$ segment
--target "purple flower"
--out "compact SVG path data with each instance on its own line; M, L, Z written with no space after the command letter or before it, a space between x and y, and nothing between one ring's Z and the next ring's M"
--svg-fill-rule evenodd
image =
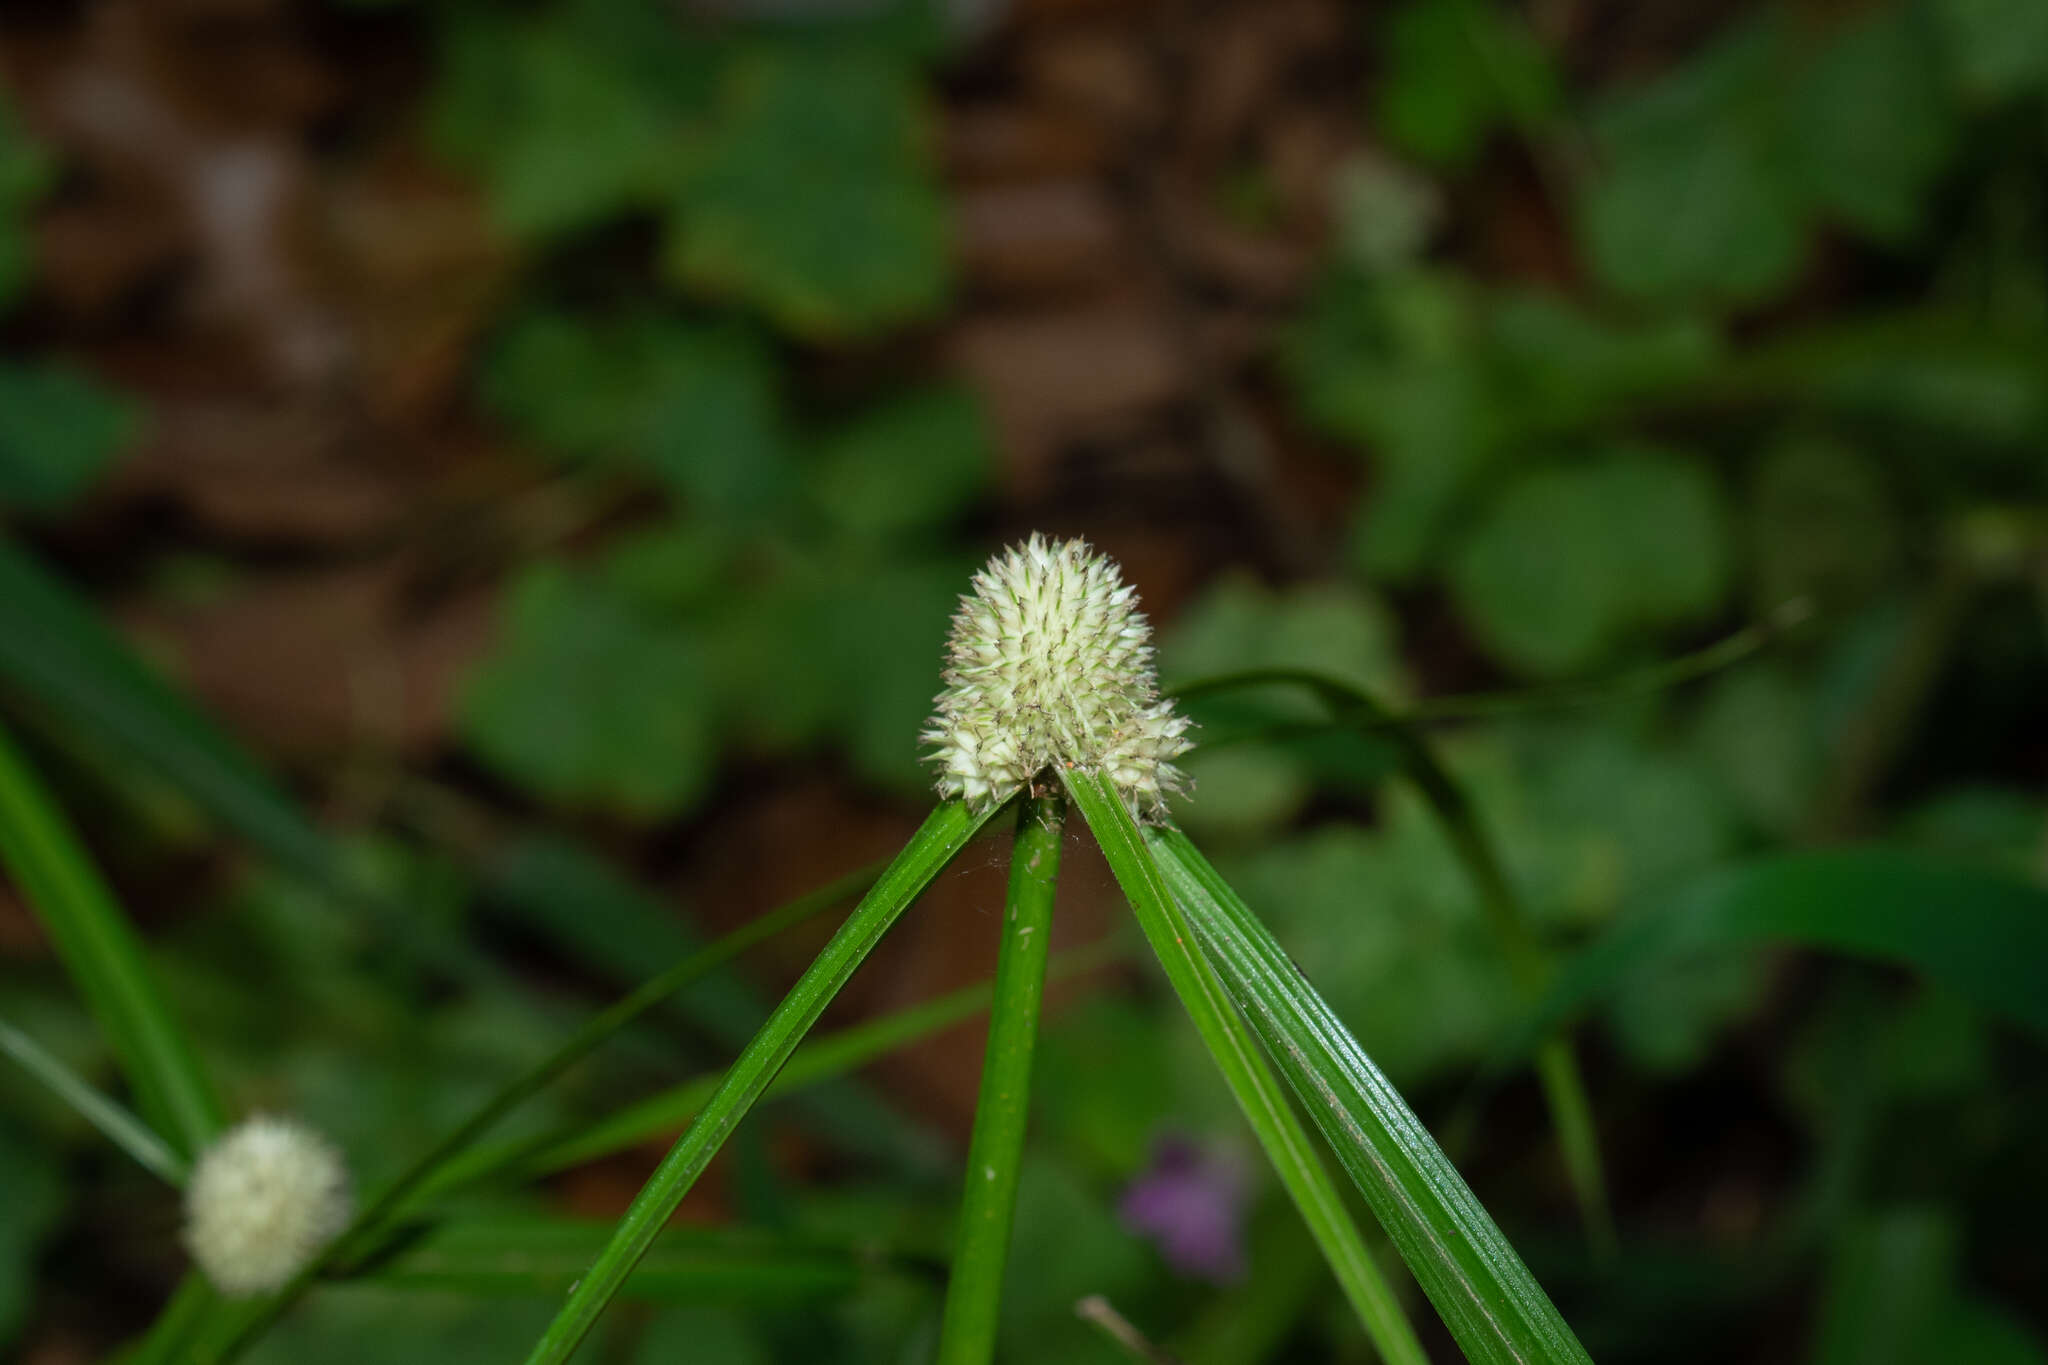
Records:
M1152 1239L1169 1265L1182 1275L1228 1284L1243 1278L1246 1267L1242 1228L1248 1190L1244 1166L1229 1155L1206 1151L1185 1137L1167 1136L1156 1141L1150 1168L1127 1188L1118 1211L1127 1229Z

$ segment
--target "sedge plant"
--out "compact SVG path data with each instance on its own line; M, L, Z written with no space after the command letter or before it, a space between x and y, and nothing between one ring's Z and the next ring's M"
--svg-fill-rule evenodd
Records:
M1428 1131L1262 925L1170 821L1165 798L1185 785L1175 762L1189 747L1187 720L1159 693L1148 624L1115 564L1083 541L1031 537L977 573L954 618L935 715L925 735L943 800L874 884L719 1082L630 1207L530 1353L530 1365L568 1360L724 1142L769 1087L834 996L924 887L1003 808L1019 810L989 1034L938 1353L943 1365L982 1365L993 1358L1065 810L1071 806L1099 844L1140 927L1274 1169L1383 1360L1410 1365L1427 1358L1287 1093L1310 1115L1467 1358L1483 1363L1587 1361L1575 1336Z
M687 1116L688 1127L580 1275L529 1360L565 1361L633 1275L680 1202L743 1117L766 1095L836 1073L986 1005L992 1018L937 1354L946 1365L981 1365L993 1359L1026 1126L1032 1058L1045 979L1104 959L1103 946L1047 957L1063 826L1071 809L1098 842L1150 946L1329 1269L1384 1361L1414 1365L1426 1360L1397 1292L1375 1260L1295 1103L1309 1116L1469 1360L1489 1362L1585 1361L1576 1338L1425 1128L1251 911L1170 821L1165 798L1182 788L1188 724L1157 688L1148 625L1115 565L1083 542L1031 538L978 574L955 619L935 715L926 735L943 799L897 857L775 911L669 969L586 1023L551 1056L512 1081L350 1217L345 1171L332 1147L298 1125L260 1118L228 1131L192 1046L164 1004L127 922L47 795L0 735L0 856L41 912L111 1038L142 1110L139 1118L93 1090L17 1029L0 1031L3 1048L157 1175L187 1188L186 1240L198 1264L128 1361L231 1360L324 1274L355 1274L442 1190L495 1175L527 1176L633 1140ZM726 1073L631 1106L594 1130L492 1148L484 1131L644 1010L759 939L822 910L856 889L865 894ZM925 886L1000 812L1013 809L1017 825L995 982L804 1044L829 1002ZM580 1229L536 1228L550 1254L586 1242ZM441 1250L467 1245L452 1224Z

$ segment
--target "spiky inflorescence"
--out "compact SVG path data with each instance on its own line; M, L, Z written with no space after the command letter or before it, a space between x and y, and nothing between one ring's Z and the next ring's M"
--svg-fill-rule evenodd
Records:
M1105 774L1140 818L1160 813L1167 792L1181 790L1185 778L1171 762L1188 748L1186 720L1159 698L1148 624L1114 562L1080 540L1052 541L1037 535L996 557L976 576L953 621L936 713L923 737L940 769L938 791L983 809L1002 802L1048 768L1075 768Z
M200 1154L187 1187L185 1243L200 1267L221 1293L233 1296L265 1292L283 1286L345 1227L351 1212L346 1168L338 1150L310 1128L293 1120L257 1115L230 1130Z

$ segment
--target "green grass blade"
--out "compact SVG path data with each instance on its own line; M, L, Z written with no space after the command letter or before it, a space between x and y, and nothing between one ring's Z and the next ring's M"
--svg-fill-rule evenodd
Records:
M2041 1038L2048 1038L2048 890L1967 864L1899 850L1868 848L1782 855L1722 869L1625 915L1609 932L1566 964L1540 1003L1495 1060L1498 1067L1525 1053L1540 1038L1602 999L1627 977L1651 965L1721 945L1780 943L1818 948L1905 965Z
M1377 715L1348 717L1308 726L1293 723L1273 728L1276 734L1301 735L1340 729L1381 732L1462 722L1497 719L1613 703L1668 691L1727 669L1759 653L1812 619L1812 603L1800 597L1783 603L1768 616L1698 650L1610 677L1534 688L1433 697L1398 711L1382 708ZM1309 669L1257 668L1184 680L1165 690L1175 699L1192 699L1218 692L1282 684L1304 686L1336 704L1340 712L1362 694L1351 682Z
M801 1243L743 1228L678 1227L663 1236L622 1283L619 1297L647 1302L736 1304L780 1306L842 1296L858 1289L888 1268L888 1262L872 1251ZM492 1297L538 1297L565 1293L603 1249L612 1231L609 1223L523 1215L465 1218L428 1230L365 1274L364 1281L382 1286Z
M517 834L490 851L480 864L480 900L495 918L506 918L543 940L563 958L623 987L643 981L650 963L680 963L705 947L703 938L670 898L654 893L593 850L553 834ZM726 973L696 979L665 996L662 1009L735 1051L750 1035L768 1008L745 980ZM869 881L882 870L879 861L868 872Z
M523 1141L475 1148L453 1164L429 1188L436 1194L505 1170L528 1178L619 1152L688 1123L715 1091L722 1076L713 1073L678 1084L625 1107L592 1124ZM762 1098L776 1098L851 1072L904 1047L936 1035L991 1007L995 986L985 981L804 1042L794 1053ZM1047 974L1055 980L1094 969L1119 958L1123 948L1112 938L1054 955Z
M142 662L125 642L108 630L92 607L21 548L0 541L0 679L83 730L108 739L175 783L203 810L289 868L331 888L349 884L331 845L240 747Z
M492 965L453 940L423 934L419 917L361 877L337 844L312 824L245 750L140 659L127 643L106 628L92 607L26 552L0 538L0 688L38 703L38 710L96 738L162 776L204 812L289 872L323 891L333 902L373 917L395 950L431 964L457 981L474 984L497 976Z
M140 942L66 820L4 732L0 730L0 859L52 938L57 951L100 1024L146 1119L188 1160L222 1127L222 1109L184 1034L175 1023L150 971Z
M688 956L584 1022L556 1051L513 1079L403 1171L354 1217L348 1227L288 1283L242 1323L239 1332L221 1348L220 1358L232 1358L286 1312L329 1267L344 1266L375 1251L389 1232L389 1223L422 1194L457 1182L470 1162L493 1149L479 1146L479 1139L500 1120L638 1018L755 945L821 913L871 885L882 870L879 864L850 873L764 914Z
M1534 1000L1547 973L1543 952L1531 933L1528 917L1479 814L1440 759L1428 738L1410 718L1395 715L1372 695L1339 679L1307 670L1266 669L1190 684L1183 691L1278 683L1302 686L1316 692L1332 715L1333 723L1364 731L1386 731L1401 764L1421 792L1471 882L1492 933L1520 990ZM1537 1047L1536 1073L1551 1115L1562 1158L1595 1255L1610 1259L1617 1244L1598 1146L1597 1129L1576 1057L1568 1038L1546 1037ZM1702 657L1718 665L1729 652L1726 641L1702 654L1652 668L1649 682L1659 686L1673 677L1690 677ZM1730 637L1743 645L1733 658L1759 647L1767 637L1752 627L1754 638Z
M517 1077L408 1168L356 1220L351 1232L359 1236L401 1209L420 1190L445 1181L467 1155L478 1151L477 1140L501 1119L611 1037L686 986L699 981L752 946L813 917L872 885L881 870L879 866L858 870L771 911L689 955L586 1021L560 1048ZM333 1246L330 1260L345 1260L351 1238L346 1235Z
M1005 1266L1008 1257L1027 1120L1029 1085L1045 978L1065 811L1063 801L1056 794L1020 802L984 1064L964 1181L958 1233L942 1321L938 1365L987 1365L994 1355Z
M114 1143L146 1169L173 1186L183 1186L190 1166L157 1134L127 1109L105 1096L28 1035L0 1019L0 1051L7 1054Z
M192 1360L194 1339L201 1334L223 1305L223 1301L203 1275L195 1269L187 1272L160 1313L142 1338L115 1357L116 1365L183 1365Z
M1312 1143L1214 971L1197 950L1194 931L1164 883L1154 857L1120 797L1102 777L1071 770L1065 774L1068 791L1094 835L1175 990L1351 1304L1387 1365L1419 1365L1427 1359L1393 1292L1381 1274Z
M678 962L704 946L701 936L668 898L654 894L590 849L556 836L530 835L513 838L491 854L484 864L484 901L494 911L509 915L603 977L625 985L641 981L650 962ZM868 1088L851 1082L820 1088L805 1097L800 1115L809 1128L838 1147L912 1179L931 1179L949 1160L942 1141ZM699 976L667 998L663 1011L728 1055L743 1047L771 1005L753 983L728 972ZM863 890L884 865L877 861L856 891Z
M1220 975L1354 1180L1468 1358L1483 1365L1588 1361L1584 1349L1427 1130L1269 933L1180 831L1167 829L1148 835L1160 867Z
M820 1014L910 902L982 826L990 813L977 814L955 801L938 807L831 939L728 1071L725 1079L649 1180L529 1356L529 1365L548 1365L568 1359L728 1135L758 1099Z

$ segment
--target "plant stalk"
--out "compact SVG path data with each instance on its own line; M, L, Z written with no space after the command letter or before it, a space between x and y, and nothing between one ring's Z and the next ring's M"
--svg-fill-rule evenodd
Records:
M985 1365L993 1359L1004 1273L1010 1243L1027 1119L1031 1068L1041 1009L1066 803L1058 793L1027 798L1020 803L980 1091L970 1143L955 1252L942 1323L938 1365Z

